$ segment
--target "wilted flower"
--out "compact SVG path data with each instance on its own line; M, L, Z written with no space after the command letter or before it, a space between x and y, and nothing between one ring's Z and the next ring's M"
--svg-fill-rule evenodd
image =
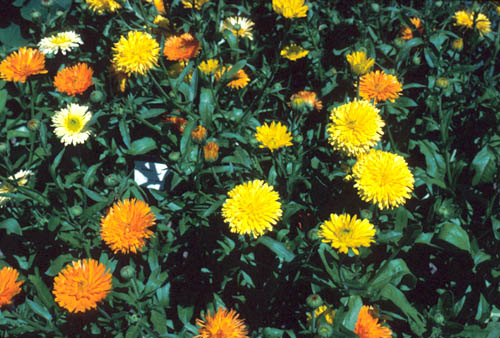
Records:
M207 132L206 128L200 125L194 129L192 130L191 135L193 140L197 143L201 143L205 140L207 136Z
M207 162L215 162L218 158L219 147L215 142L211 141L206 144L203 148L204 158Z
M421 20L418 18L411 18L410 21L413 26L414 27L403 27L401 31L401 37L402 39L407 41L413 39L413 32L417 30L418 34L422 34L423 32L423 28Z
M303 90L305 91L300 91L292 95L290 98L291 104L293 108L294 104L295 106L300 107L301 104L307 104L310 109L316 108L315 109L319 112L322 108L322 101L318 100L317 97L316 93L309 91L307 91Z
M286 46L282 51L281 49L280 55L292 61L296 61L298 59L305 57L309 52L309 51L300 46L299 46L295 44L290 44L292 45Z
M18 172L13 176L9 176L7 180L8 181L15 181L16 185L19 186L23 186L27 184L29 176L33 173L29 170L22 170ZM1 194L12 193L16 191L16 187L11 184L12 183L6 182L4 182L0 184L0 209L10 198L6 196L1 196Z
M198 10L200 10L204 4L208 3L211 0L182 0L182 5L183 3L184 8L193 8L193 7Z

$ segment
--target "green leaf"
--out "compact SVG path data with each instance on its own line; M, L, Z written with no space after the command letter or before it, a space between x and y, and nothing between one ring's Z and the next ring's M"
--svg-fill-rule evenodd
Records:
M18 235L22 235L22 230L17 220L13 218L10 218L5 220L0 223L0 229L5 229L7 233L7 235L9 235L13 233Z
M487 183L492 182L494 176L496 172L496 161L495 154L490 150L488 146L485 146L477 153L472 162L472 168L475 172L474 176L472 180L472 185L474 186L480 183Z
M135 338L139 337L140 329L140 324L135 324L137 325L132 326L128 329L126 333L125 338Z
M230 70L224 73L222 78L223 82L225 79L226 81L230 79L241 69L245 66L247 61L245 60L241 60L232 66Z
M133 142L132 143L127 152L131 155L141 155L149 152L157 148L156 142L152 138L148 137L145 137L140 139Z
M127 122L124 117L119 123L119 130L122 137L124 144L128 147L126 148L130 148L130 143L131 143L128 125L127 126Z
M360 297L358 296L350 296L348 302L348 307L349 309L347 313L345 314L344 319L342 324L347 328L351 330L354 330L357 321L358 315L360 310L363 305L363 303Z
M44 318L48 321L50 322L53 319L51 314L50 313L46 308L39 304L30 300L31 299L26 299L26 301L29 307L36 313Z
M159 307L152 309L150 318L155 330L160 334L166 334L167 332L167 328L166 315L163 309Z
M186 325L191 319L193 314L194 308L194 306L182 307L181 305L177 305L177 308L178 316L181 322Z
M82 187L83 190L88 197L92 200L96 202L107 202L109 197L103 196L91 190L84 187Z
M3 89L1 90L0 91L0 113L2 113L5 107L8 95L8 94L7 90Z
M453 223L444 223L439 233L438 238L462 250L466 251L470 253L470 242L469 237L467 233L460 225Z
M29 275L28 278L31 283L35 288L39 297L44 305L49 309L55 306L55 304L51 294L48 288L43 281L39 275L38 269L36 267L35 270L35 275Z
M496 240L500 240L500 220L499 220L493 216L491 216L490 219L491 219L494 236Z
M16 48L28 45L28 41L22 37L20 28L18 24L11 23L8 27L0 29L0 41L7 47Z
M65 264L74 260L73 256L70 254L64 254L59 256L54 260L52 261L50 266L48 270L44 273L49 276L54 276L58 274L62 269Z
M295 257L293 253L288 250L284 244L266 236L261 236L257 241L257 243L263 244L276 254L277 256L287 262L291 262Z
M212 115L215 109L212 94L209 89L205 88L202 88L201 91L199 107L199 112L204 126L208 127L211 125L212 121Z

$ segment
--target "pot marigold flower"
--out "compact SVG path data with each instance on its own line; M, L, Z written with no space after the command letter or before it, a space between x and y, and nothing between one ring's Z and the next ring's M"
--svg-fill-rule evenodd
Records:
M401 33L401 39L408 41L409 40L413 39L413 32L417 31L420 36L423 32L423 28L421 20L418 18L410 18L410 21L413 26L412 28L406 26L402 28Z
M273 0L272 2L273 10L278 14L290 19L297 18L306 17L308 9L308 5L304 5L305 0Z
M487 16L479 12L476 16L474 11L469 11L461 10L463 11L458 11L454 13L454 18L456 21L455 25L461 26L470 29L475 28L479 31L481 36L490 32L491 32L491 23Z
M203 147L204 159L208 162L215 162L218 158L219 147L216 143L212 141L213 142L209 142Z
M207 136L207 132L206 128L200 125L198 126L192 130L191 135L193 139L196 143L201 143L205 140Z
M239 315L233 310L228 311L219 307L217 312L212 316L209 311L204 320L200 319L196 319L196 324L201 327L198 331L199 334L193 338L243 338L248 337L246 328L243 319L239 319Z
M270 186L262 180L253 180L239 185L234 188L228 193L228 197L224 203L222 209L222 214L226 223L229 223L230 231L244 235L251 234L256 238L261 235L267 230L271 230L278 220L282 215L281 203L279 201L279 194Z
M208 59L208 60L201 62L198 68L202 73L208 76L211 75L215 74L219 68L219 61L215 59Z
M84 312L90 309L96 309L97 303L104 299L110 291L112 287L112 275L107 270L106 266L92 259L74 261L71 265L67 265L55 278L54 287L53 292L57 304L72 313Z
M17 186L23 186L27 184L29 176L33 173L29 170L22 170L18 172L13 176L9 176L6 182L0 183L0 208L2 208L5 203L11 198L6 196L1 196L1 194L12 193L16 192L16 187L7 181L14 181Z
M279 122L277 123L273 121L269 126L266 122L265 124L256 128L255 136L257 140L262 143L259 147L262 148L268 148L272 152L276 149L293 145L291 143L292 138L291 133L287 131L287 127L283 125Z
M83 42L79 34L72 31L58 33L49 37L44 38L38 43L38 47L40 51L44 54L56 54L60 51L63 55L67 55L65 53L75 48L84 43Z
M25 282L23 281L15 281L18 279L19 275L18 271L10 267L3 267L0 271L0 308L5 305L7 305L11 303L14 296L15 296L21 292L20 286Z
M398 155L379 150L371 149L369 153L359 155L356 163L353 167L353 176L358 193L364 201L371 202L378 205L381 210L385 208L393 208L404 204L411 195L414 185L414 178L404 158Z
M171 36L166 40L163 52L165 57L169 60L173 61L177 61L181 60L186 61L194 57L198 54L201 49L200 42L193 37L190 33L185 33L180 36Z
M368 58L364 51L356 51L347 55L346 58L349 64L352 72L358 75L363 75L370 71L374 64L374 58Z
M120 41L114 44L113 50L114 52L112 63L116 71L120 72L124 72L129 76L133 73L144 75L149 70L158 65L158 58L160 50L159 45L150 34L138 31L129 31L126 37L121 35Z
M300 46L299 46L295 44L290 44L292 45L286 46L282 51L281 49L280 55L292 61L296 61L298 59L305 57L309 52L309 51Z
M80 63L74 66L60 70L57 74L54 79L54 85L58 91L63 92L69 95L74 96L77 94L81 94L87 90L90 86L94 84L92 80L93 71L86 63Z
M232 32L237 38L240 37L249 38L247 39L253 40L253 36L252 31L254 24L254 22L244 17L234 16L236 17L231 17L227 18L223 21L221 31L228 30Z
M160 14L165 14L166 12L166 7L164 1L165 0L153 0L153 3L155 7Z
M376 232L373 225L367 219L359 220L356 215L352 216L345 214L340 215L334 214L330 214L330 220L325 221L320 227L318 234L318 236L323 237L322 242L326 243L330 243L332 247L338 250L339 252L347 254L349 248L357 255L359 255L358 247L369 247L374 240L373 238Z
M378 142L383 134L382 128L385 124L379 114L380 110L367 101L363 100L355 100L331 110L330 119L331 123L328 126L327 131L329 135L329 142L335 149L343 152L350 156L354 156L366 152Z
M325 305L321 305L314 310L315 316L317 320L322 314L325 320L329 325L333 325L333 320L336 312ZM307 314L307 322L310 322L312 319L312 315L308 313Z
M37 50L32 48L22 47L17 51L12 53L4 60L0 64L0 79L7 81L15 81L25 83L28 76L47 73L45 66L45 58L44 54Z
M378 70L364 75L360 78L359 95L367 101L374 100L375 104L380 101L388 100L392 102L397 98L398 98L402 89L402 85L394 75L387 74Z
M359 335L360 338L392 338L392 333L390 328L382 326L378 322L378 318L373 317L370 312L374 309L370 306L362 306L359 312L354 332Z
M57 112L52 118L52 124L55 128L55 134L60 138L62 143L66 146L73 144L75 145L84 143L90 135L90 131L87 129L87 125L92 116L90 112L88 112L88 108L89 107L71 103L65 108Z
M187 124L187 120L183 118L171 116L164 116L163 119L164 122L169 123L173 123L181 133L184 131L185 127Z
M291 105L299 106L303 103L307 104L309 108L313 109L314 107L319 112L322 108L322 101L318 100L317 97L316 93L310 91L306 91L304 90L294 94L290 97Z
M194 7L195 9L200 10L203 6L204 5L210 1L211 0L182 0L182 5L183 3L184 8L192 8Z
M107 11L111 12L115 12L116 10L121 8L121 4L118 2L114 0L85 0L87 4L90 8L93 11L98 13L99 14L103 14Z
M230 81L225 85L234 89L241 89L243 88L249 83L250 79L246 73L243 69L240 69L234 74L230 80ZM225 73L230 71L232 67L227 67L225 66L221 68L214 75L216 80L219 81Z
M106 216L101 219L101 228L100 232L102 240L116 253L120 252L125 254L130 252L137 253L138 249L141 250L145 245L145 239L153 237L153 233L149 228L155 224L155 216L152 212L148 204L140 200L132 199L124 199L126 200L116 202L109 210Z

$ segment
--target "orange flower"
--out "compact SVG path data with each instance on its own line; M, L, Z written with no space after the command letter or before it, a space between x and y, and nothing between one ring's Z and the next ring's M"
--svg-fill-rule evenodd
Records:
M11 303L13 297L21 292L20 286L25 282L23 281L16 281L19 276L18 271L10 267L5 267L0 270L0 309L3 305L7 305Z
M203 148L204 156L205 160L209 162L214 162L218 159L218 155L219 147L215 142L208 142Z
M84 312L90 309L96 308L99 301L103 300L110 291L112 286L112 275L107 270L106 266L93 259L75 261L60 272L55 278L53 293L58 304L72 313Z
M11 54L4 60L0 64L0 79L8 81L18 81L25 83L27 76L47 73L45 66L45 58L44 54L37 50L32 48L23 47Z
M378 318L373 317L370 312L372 312L373 308L369 306L362 306L359 313L354 332L359 335L360 338L391 338L392 334L391 330L387 327L381 326L378 322Z
M191 135L194 141L198 143L202 143L205 139L207 135L207 131L206 128L200 125L193 130L192 129Z
M178 128L179 132L183 132L187 123L187 120L183 118L171 116L164 116L163 119L164 122L168 123L172 123Z
M127 253L131 252L136 253L145 246L145 239L153 237L153 232L148 228L155 224L155 216L152 212L148 204L140 200L132 199L125 199L123 202L119 201L110 208L106 216L101 219L101 237L108 246L112 249L114 253Z
M417 31L420 36L423 32L423 27L420 19L418 18L411 18L410 21L411 22L413 26L412 28L408 27L403 27L401 31L401 37L402 39L407 41L413 39L413 31Z
M192 338L241 338L248 337L246 328L244 324L244 320L237 318L240 316L233 310L228 311L221 308L212 316L209 311L204 320L196 319L196 325L201 326L198 332L200 334Z
M165 43L164 52L165 57L169 60L174 61L184 60L185 61L196 56L199 52L201 48L200 46L200 42L193 37L190 33L185 33L180 36L172 36L167 39Z
M250 79L246 73L243 69L239 69L232 77L230 81L225 85L234 89L240 89L244 87L249 83ZM217 81L219 81L225 73L230 71L231 70L231 66L228 67L224 66L217 71L214 76Z
M290 97L291 102L300 105L301 101L307 104L310 108L315 108L319 112L322 108L322 103L319 99L318 101L316 93L309 91L299 91L298 93L294 94Z
M153 2L155 7L161 15L166 13L165 7L164 0L154 0Z
M402 85L395 76L377 70L362 76L360 79L359 95L366 100L369 101L373 99L375 103L389 99L392 103L397 98L398 98L402 89Z
M60 70L57 74L54 79L54 85L58 91L63 92L69 95L74 96L77 94L81 94L87 90L90 86L94 84L92 80L93 70L85 63L80 63L74 66Z

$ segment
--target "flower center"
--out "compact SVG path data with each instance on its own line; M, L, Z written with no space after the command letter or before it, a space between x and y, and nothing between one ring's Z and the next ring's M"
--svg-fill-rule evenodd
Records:
M60 36L55 38L54 37L53 44L58 45L62 45L67 43L71 41L70 40L64 36Z
M75 133L80 131L82 128L82 123L81 118L74 116L69 116L66 121L66 129L71 132Z

